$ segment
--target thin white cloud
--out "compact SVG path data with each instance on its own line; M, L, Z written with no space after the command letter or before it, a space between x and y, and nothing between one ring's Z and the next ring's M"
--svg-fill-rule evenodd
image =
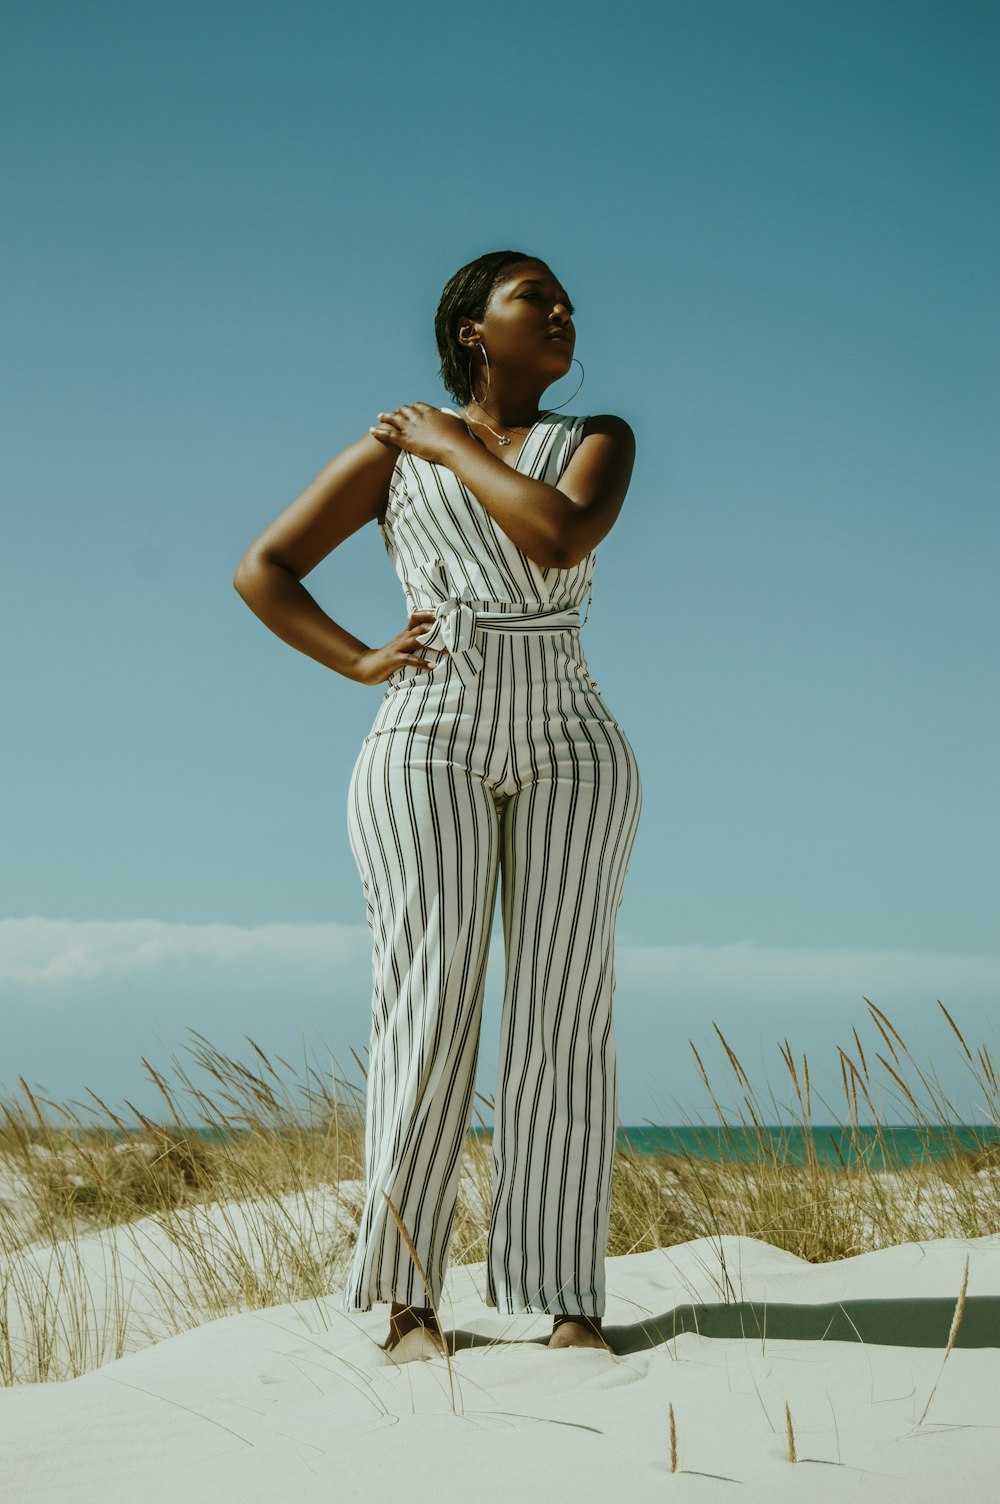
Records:
M279 966L296 975L329 971L331 967L355 961L368 952L370 941L366 927L331 923L271 923L249 927L219 923L197 924L173 923L153 919L79 921L31 916L0 920L0 983L53 987L71 983L120 980L181 965L238 971Z
M945 977L952 986L994 989L1000 996L1000 955L987 953L955 953L894 948L861 947L825 948L763 946L749 940L715 945L618 945L616 949L616 973L620 981L677 983L695 979L703 983L757 985L767 982L784 989L790 986L857 989L859 985L877 1003L874 993L882 986L911 987L922 995Z
M366 926L333 923L269 923L257 926L174 923L157 920L71 920L31 916L0 920L0 982L43 987L86 981L119 980L181 965L237 971L279 968L287 975L328 974L333 967L368 963L371 942ZM616 949L616 980L646 988L661 983L671 995L686 984L760 989L772 986L783 994L792 989L848 990L860 1000L863 991L877 1002L879 988L891 986L894 993L909 988L924 998L946 979L948 986L1000 994L1000 956L899 949L778 947L744 941L714 945L666 945L619 939Z

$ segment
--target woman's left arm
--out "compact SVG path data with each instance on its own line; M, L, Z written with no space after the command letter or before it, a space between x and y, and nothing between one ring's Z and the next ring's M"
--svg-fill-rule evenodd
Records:
M635 456L635 438L627 421L612 415L587 416L585 433L556 487L524 475L500 459L470 434L460 417L419 401L379 415L380 423L369 430L389 447L401 448L449 468L475 496L515 545L542 567L571 568L582 559L610 532L627 494Z
M518 547L542 567L571 568L590 553L612 529L628 492L635 456L635 438L626 420L612 415L588 416L584 437L555 487L518 472L472 438L455 443L445 462Z

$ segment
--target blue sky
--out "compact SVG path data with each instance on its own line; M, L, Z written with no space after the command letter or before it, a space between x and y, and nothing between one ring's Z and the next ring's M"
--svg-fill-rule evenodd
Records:
M509 3L501 12L387 4L368 10L294 3L22 6L8 17L4 65L6 434L0 464L5 513L3 866L0 896L0 1090L12 1095L20 1075L58 1101L94 1093L157 1110L139 1056L161 1064L192 1028L244 1059L247 1035L286 1059L326 1050L348 1072L369 1041L369 956L364 904L346 833L346 784L381 693L333 674L269 634L232 589L244 548L378 412L414 400L451 403L439 379L432 321L442 286L459 266L490 249L517 248L547 260L574 299L584 385L564 411L621 413L638 437L633 483L617 525L600 546L584 646L603 695L635 746L645 801L619 921L616 1008L621 1120L683 1121L677 1101L707 1114L688 1040L711 1060L715 1021L752 1072L783 1093L779 1040L839 1081L836 1046L873 1039L864 998L881 1007L972 1116L939 998L973 1041L995 1047L1000 957L996 754L998 289L997 66L1000 16L992 4L726 0L615 6ZM375 645L405 626L402 594L373 525L313 570L305 583L331 617ZM493 1091L502 965L496 919L478 1088ZM560 406L580 380L577 365L544 399Z

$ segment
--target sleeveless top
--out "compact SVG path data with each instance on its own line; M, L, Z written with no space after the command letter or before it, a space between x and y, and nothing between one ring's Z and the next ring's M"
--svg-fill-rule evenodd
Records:
M467 600L509 603L527 611L579 607L591 589L596 549L571 568L540 567L516 545L451 469L403 450L392 473L385 516L378 524L392 565L402 584L408 611L433 610L444 594ZM586 417L549 412L531 428L510 468L550 485L556 484L582 439Z

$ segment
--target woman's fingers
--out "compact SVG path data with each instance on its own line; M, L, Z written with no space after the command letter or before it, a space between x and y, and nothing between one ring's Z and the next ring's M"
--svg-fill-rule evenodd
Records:
M406 658L403 666L433 670L437 665L439 658L432 661L415 656L416 648L426 646L418 641L419 637L427 632L429 625L435 621L437 616L436 611L429 609L410 612L408 626L401 635L404 644L401 649ZM447 649L440 649L439 654L446 654ZM406 644L414 644L414 648L408 648Z
M369 432L378 437L387 437L395 439L401 437L398 420L393 413L378 413L378 423L369 427Z

